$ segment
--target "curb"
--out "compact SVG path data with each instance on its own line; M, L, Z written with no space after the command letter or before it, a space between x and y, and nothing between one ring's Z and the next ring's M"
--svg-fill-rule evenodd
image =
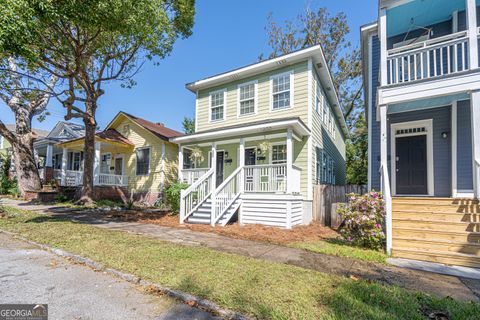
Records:
M8 235L52 253L60 257L72 260L80 264L86 265L96 271L101 271L114 276L130 283L147 288L153 289L158 292L164 294L181 301L186 304L215 314L230 320L247 320L254 319L227 309L222 308L213 302L184 292L164 287L156 283L144 280L137 276L119 271L115 269L105 267L104 265L87 258L77 255L43 244L32 241L24 237L19 234L3 230L0 230L0 232Z

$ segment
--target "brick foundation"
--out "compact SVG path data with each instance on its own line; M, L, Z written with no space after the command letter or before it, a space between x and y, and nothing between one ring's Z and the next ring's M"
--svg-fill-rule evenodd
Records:
M56 191L26 191L24 195L24 199L28 201L32 201L34 200L42 202L51 202L55 201L58 194L58 192Z

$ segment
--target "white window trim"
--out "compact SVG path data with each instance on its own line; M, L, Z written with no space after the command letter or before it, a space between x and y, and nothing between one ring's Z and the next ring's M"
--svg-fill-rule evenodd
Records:
M270 84L270 89L269 93L270 97L270 112L280 112L280 111L292 109L294 106L294 70L290 70L285 72L280 73L270 76L269 80ZM273 109L273 80L284 75L289 75L290 77L290 106L277 109Z
M115 173L115 168L116 170L115 161L118 159L122 159L122 175L124 175L125 171L124 172L125 158L124 154L117 154L116 156L115 154L114 163L114 175Z
M107 174L111 174L110 168L112 165L113 156L111 152L107 152L105 153L101 153L100 158L100 165L99 167L100 169L99 173L102 174L104 174L101 171L102 157L106 155L110 155L110 166L108 167L108 171L109 173Z
M151 171L151 158L152 156L151 147L143 147L139 148L136 148L135 151L135 176L142 177L142 176L146 176L150 175ZM140 150L144 150L145 149L149 149L149 159L148 172L145 174L137 174L137 156L136 152Z
M257 114L258 106L258 80L255 80L243 83L237 85L237 118L241 118L250 116L255 115ZM245 114L241 114L240 105L240 88L244 86L250 85L254 83L254 112L252 113Z
M391 138L391 167L392 195L397 196L396 191L396 138L397 136L396 131L400 129L406 129L414 127L425 127L427 132L418 132L398 135L401 137L425 135L427 136L427 194L422 196L434 196L434 169L433 146L433 119L425 119L427 120L422 120L398 123L391 124L391 130L390 134ZM407 196L416 196L414 195L404 195Z
M273 146L275 146L284 145L286 149L287 142L277 141L279 142L274 142L270 144L269 151L269 164L274 164L273 161ZM286 164L286 159L284 163L275 163L278 164ZM293 149L293 145L292 143L292 147ZM287 149L286 152L288 152ZM291 151L294 152L294 150Z
M228 89L225 88L221 89L209 92L209 107L208 105L209 111L209 123L215 123L219 122L224 121L228 118L226 117L227 107L227 90ZM212 120L212 95L218 93L223 93L223 117L222 119L218 119Z

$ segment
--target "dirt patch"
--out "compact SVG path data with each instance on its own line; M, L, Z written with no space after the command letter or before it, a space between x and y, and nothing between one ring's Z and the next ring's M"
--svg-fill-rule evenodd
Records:
M250 225L240 226L238 223L230 224L224 227L212 227L208 225L204 225L180 224L178 215L172 215L169 213L161 213L143 212L140 211L136 212L120 212L110 213L106 216L124 221L136 222L148 224L154 224L168 227L188 229L201 232L207 232L214 233L238 239L249 240L281 244L286 244L296 242L338 238L339 234L330 228L321 226L320 224L314 222L307 226L297 226L290 230L260 225Z

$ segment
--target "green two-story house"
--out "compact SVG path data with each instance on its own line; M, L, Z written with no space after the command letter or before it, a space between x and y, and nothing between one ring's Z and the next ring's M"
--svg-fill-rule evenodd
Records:
M314 46L299 51L236 69L187 84L187 88L196 94L195 134L170 139L179 145L179 180L191 185L181 195L181 222L224 225L237 218L240 224L262 224L290 228L295 225L311 223L312 217L313 184L345 184L345 139L348 132L336 92L321 47Z

